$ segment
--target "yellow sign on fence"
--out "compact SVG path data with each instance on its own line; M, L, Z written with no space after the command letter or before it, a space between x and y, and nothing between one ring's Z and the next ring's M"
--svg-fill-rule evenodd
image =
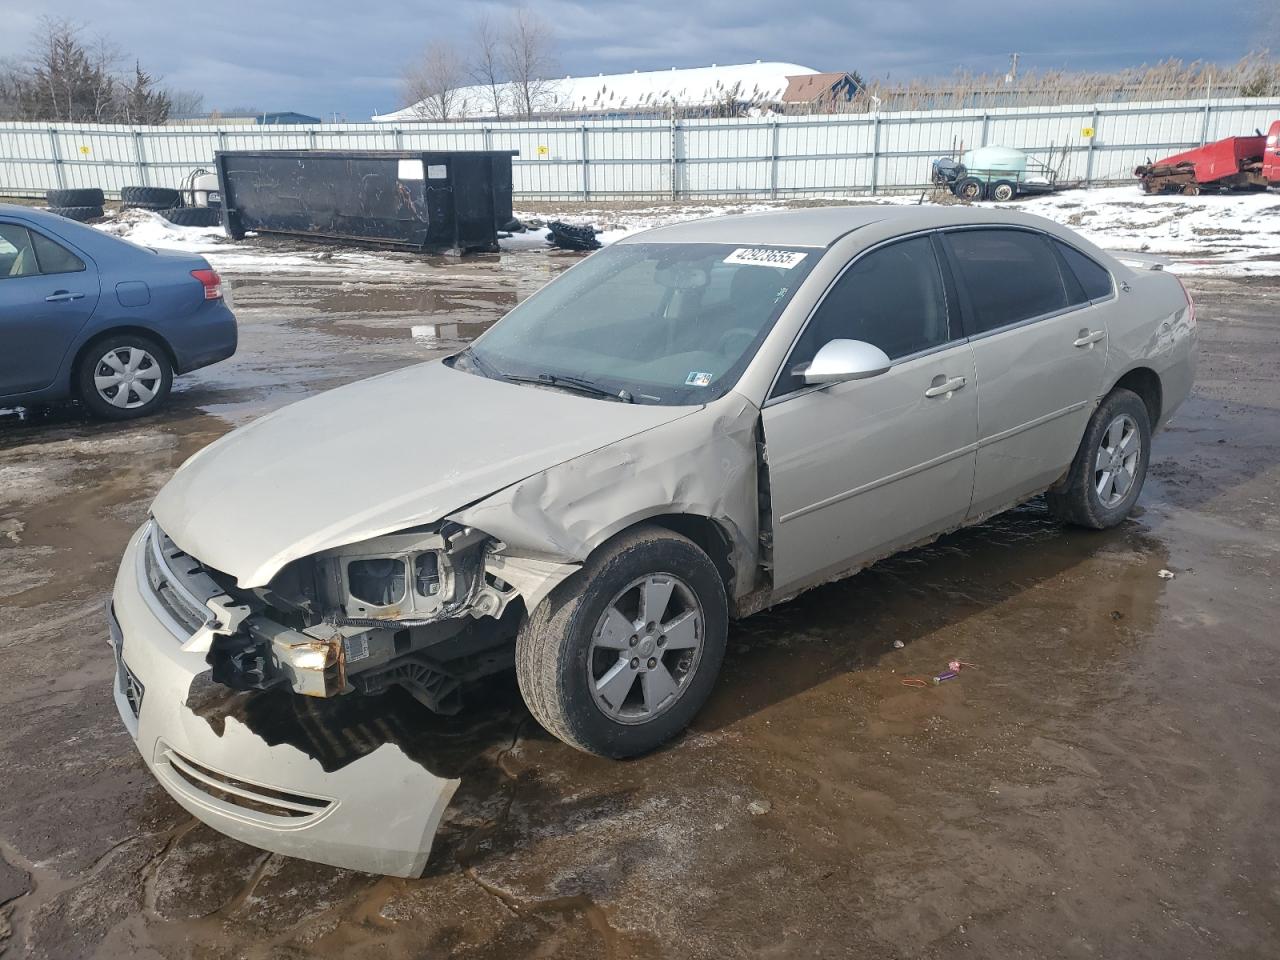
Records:
M541 158L546 158L549 154L549 147L546 145L537 145L537 155Z
M1091 139L1095 136L1095 131L1093 127L1084 127L1081 132L1082 137L1086 139Z

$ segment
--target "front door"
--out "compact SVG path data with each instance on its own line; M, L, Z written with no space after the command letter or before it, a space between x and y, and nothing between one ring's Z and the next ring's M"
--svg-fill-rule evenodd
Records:
M782 594L836 575L960 523L968 510L972 486L978 414L975 369L968 343L956 336L950 317L948 291L929 235L921 235L881 246L859 256L828 291L796 345L763 411L772 516L775 591ZM894 362L890 370L876 377L820 387L808 386L790 372L831 339L863 340L882 348Z
M965 304L965 320L979 383L978 450L970 520L1002 510L1048 487L1064 474L1073 459L1103 384L1107 351L1103 298L1095 306L1057 246L1060 242L1036 231L986 227L951 231L944 235ZM1106 297L1114 297L1108 281Z
M37 231L16 223L0 221L0 395L18 395L51 385L73 340L90 318L98 302L99 286L97 274L76 254Z

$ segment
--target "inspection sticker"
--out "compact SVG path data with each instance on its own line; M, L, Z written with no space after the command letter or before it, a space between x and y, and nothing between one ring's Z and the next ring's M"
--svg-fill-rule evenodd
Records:
M689 373L684 385L703 387L710 385L713 378L713 374L709 372L701 372L695 371Z
M724 263L768 266L777 268L790 269L801 263L807 254L799 251L771 249L767 248L738 248L725 258Z

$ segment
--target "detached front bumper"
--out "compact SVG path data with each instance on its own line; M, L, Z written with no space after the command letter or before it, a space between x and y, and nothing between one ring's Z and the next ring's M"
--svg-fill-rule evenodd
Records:
M120 566L109 614L111 640L117 664L114 691L116 706L145 763L168 793L192 815L226 835L269 851L356 870L406 877L422 873L436 830L459 781L437 777L390 742L339 769L326 772L317 761L289 744L269 745L235 716L226 717L221 735L186 705L193 681L207 671L208 627L188 637L150 593L143 564L147 525L132 537Z

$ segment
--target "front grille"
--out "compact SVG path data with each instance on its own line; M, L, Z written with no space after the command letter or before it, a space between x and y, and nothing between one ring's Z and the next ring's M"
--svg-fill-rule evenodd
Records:
M154 522L143 545L146 585L151 596L178 627L189 637L214 618L206 600L224 593L199 562L176 546L173 542Z
M242 814L268 824L297 826L323 815L333 804L333 800L290 792L246 782L211 769L185 756L169 746L160 744L160 759L172 774L172 781L186 792L236 807Z

